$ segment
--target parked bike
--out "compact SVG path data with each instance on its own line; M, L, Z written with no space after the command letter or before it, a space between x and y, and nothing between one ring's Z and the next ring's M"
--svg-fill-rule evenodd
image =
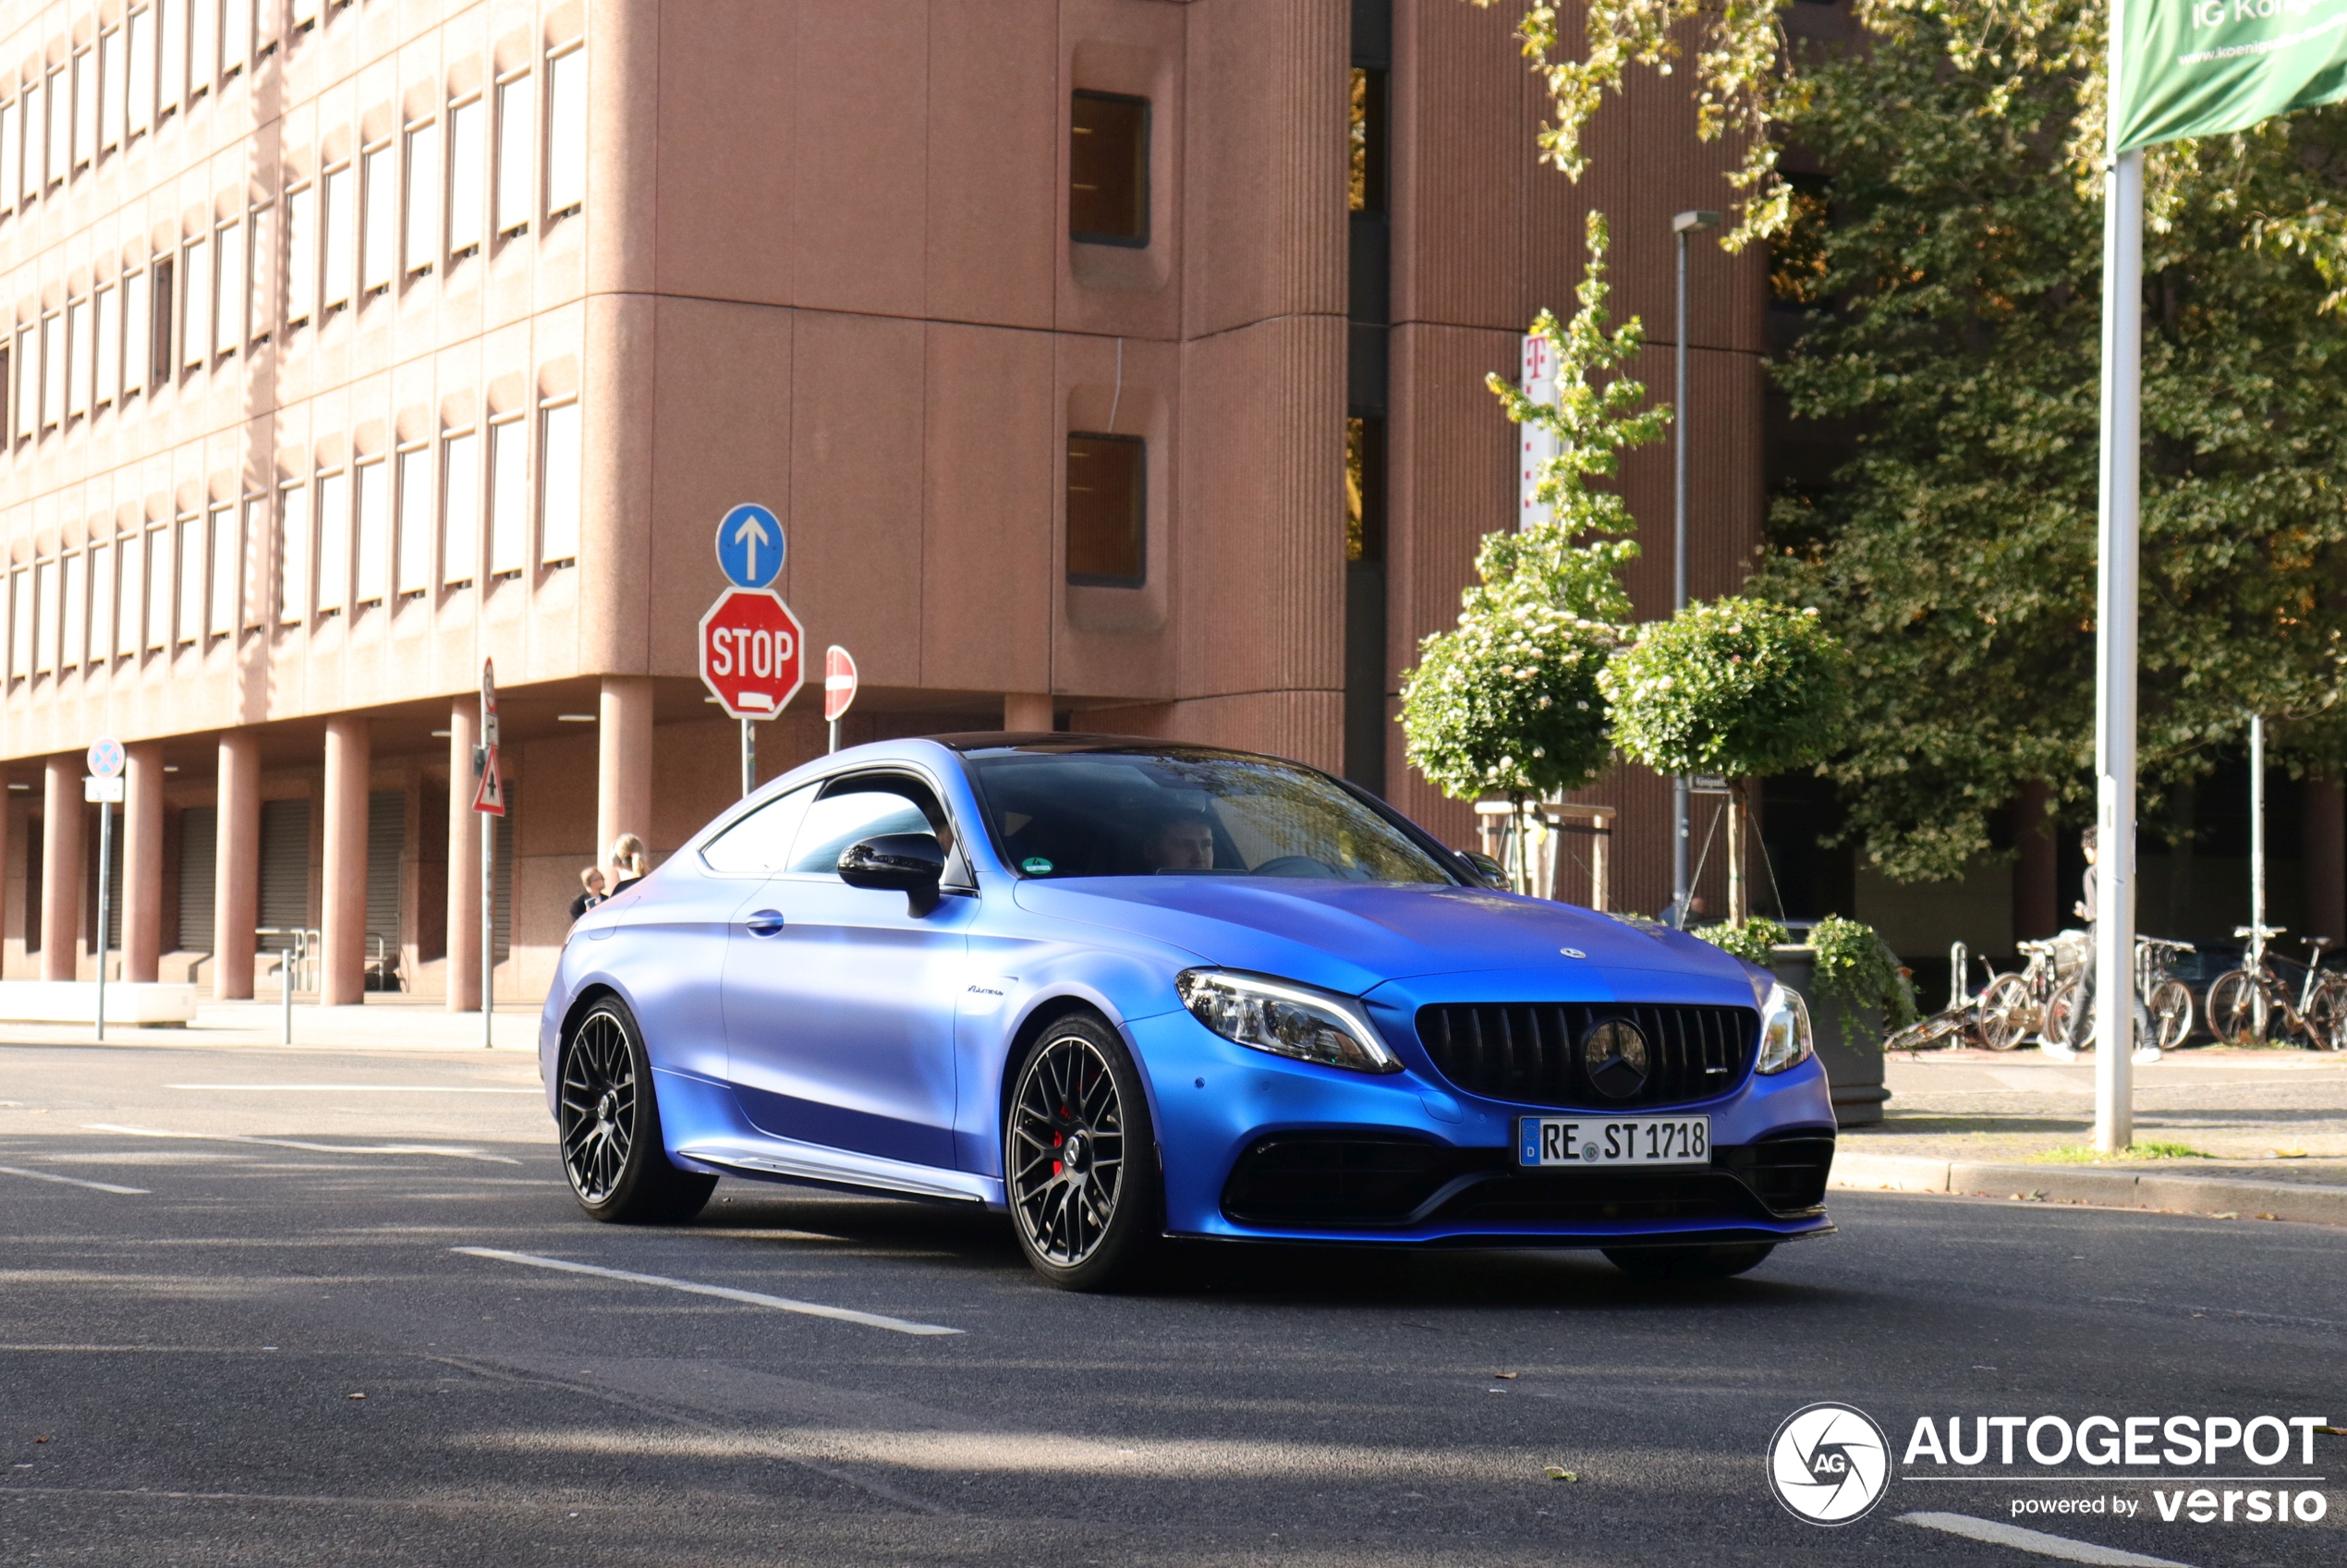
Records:
M2026 961L2023 971L1996 976L1980 995L1976 1030L1982 1045L1992 1051L2014 1051L2045 1027L2049 1005L2075 971L2076 939L2063 938L2046 941L2024 941L2017 947Z
M2249 942L2242 966L2219 977L2209 987L2207 1003L2208 1027L2220 1041L2240 1046L2264 1046L2276 1037L2300 1037L2309 1050L2347 1051L2347 978L2323 968L2323 950L2337 944L2328 936L2306 939L2308 956L2304 981L2294 1004L2288 987L2268 964L2266 940L2283 933L2284 928L2259 926L2236 927L2234 934Z
M2134 951L2134 1037L2140 1048L2162 1052L2179 1048L2193 1033L2195 1012L2191 990L2171 973L2175 954L2196 951L2192 943L2138 936ZM2075 1051L2090 1049L2096 1044L2097 1024L2092 1009L2092 971L2087 966L2058 991L2049 1004L2042 1037L2049 1047Z

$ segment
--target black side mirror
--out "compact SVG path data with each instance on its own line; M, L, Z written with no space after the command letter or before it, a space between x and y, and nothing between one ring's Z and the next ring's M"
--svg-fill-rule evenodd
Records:
M908 912L916 918L926 916L940 903L940 887L945 866L945 853L934 835L924 833L884 834L856 843L842 853L837 864L838 874L848 885L863 889L903 892L906 895Z
M1507 872L1498 860L1477 851L1458 851L1460 857L1487 885L1499 890L1505 890L1508 884Z

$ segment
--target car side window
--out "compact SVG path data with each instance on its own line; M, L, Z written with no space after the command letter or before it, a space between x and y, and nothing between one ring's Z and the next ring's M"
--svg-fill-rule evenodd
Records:
M821 786L811 784L776 797L729 826L699 852L709 869L721 875L768 875L784 869L799 826Z
M898 775L870 775L833 781L808 810L800 823L787 868L791 872L836 875L838 858L846 848L863 839L893 833L934 833L950 821L931 791L922 783ZM961 859L956 852L949 856L948 881L953 881Z

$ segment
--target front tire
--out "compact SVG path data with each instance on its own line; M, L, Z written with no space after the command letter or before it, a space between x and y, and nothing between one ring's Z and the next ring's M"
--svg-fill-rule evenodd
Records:
M2152 990L2148 1003L2153 1027L2152 1043L2163 1051L2178 1050L2191 1035L2195 1023L2193 1000L2189 990L2182 981L2171 978L2162 981Z
M1077 1013L1054 1021L1040 1033L1015 1073L1003 1134L1006 1196L1022 1250L1039 1275L1058 1289L1098 1292L1127 1285L1143 1276L1157 1249L1162 1225L1162 1184L1150 1117L1139 1074L1117 1033L1096 1016Z
M2233 970L2220 976L2211 984L2206 999L2207 1024L2214 1036L2223 1043L2238 1047L2256 1047L2265 1045L2271 1023L2268 995L2257 976L2246 970Z
M1978 1030L1982 1043L1988 1050L2002 1051L2017 1049L2035 1026L2036 1018L2029 986L2020 976L2008 974L1999 977L1983 991L1978 1006L1979 1018Z
M579 1206L596 1221L625 1223L677 1223L691 1218L705 1206L718 1178L677 1170L665 1156L652 1076L641 1035L629 1009L616 996L600 998L578 1025L562 1051L558 1124L565 1173Z
M1774 1243L1753 1243L1665 1246L1603 1248L1606 1258L1636 1280L1649 1282L1684 1282L1723 1279L1745 1273L1764 1261L1774 1251Z

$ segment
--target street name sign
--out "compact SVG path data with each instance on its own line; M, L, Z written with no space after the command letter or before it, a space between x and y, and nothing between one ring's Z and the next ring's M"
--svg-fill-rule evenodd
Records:
M721 594L699 622L699 668L705 685L730 716L744 720L772 719L784 708L804 682L804 630L794 611L772 590L735 587Z

